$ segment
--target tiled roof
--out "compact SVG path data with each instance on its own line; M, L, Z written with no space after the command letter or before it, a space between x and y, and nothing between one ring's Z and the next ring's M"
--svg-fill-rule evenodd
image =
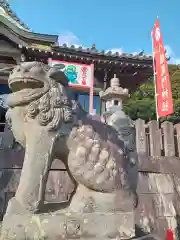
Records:
M152 61L152 55L145 54L143 50L139 52L135 53L124 53L108 51L102 50L102 51L97 49L94 43L91 48L85 48L81 46L70 45L70 46L67 44L62 44L64 45L56 46L52 46L52 50L53 49L58 52L58 51L60 52L64 50L69 51L67 50L81 53L87 53L94 55L105 56L115 58L119 58L139 60L148 60Z
M45 34L37 33L31 31L24 28L13 19L2 12L1 11L1 6L0 9L0 23L1 23L10 29L16 34L28 40L27 42L24 42L24 45L27 46L28 44L28 42L33 43L37 41L44 44L45 45L49 46L53 44L57 41L58 36L56 35Z
M19 18L14 12L11 8L7 0L0 0L0 7L1 7L7 12L9 16L24 28L24 29L29 30L30 30L25 23L20 20Z

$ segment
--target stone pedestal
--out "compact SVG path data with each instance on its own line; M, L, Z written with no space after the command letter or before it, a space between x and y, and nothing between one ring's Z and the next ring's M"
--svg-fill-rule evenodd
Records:
M31 215L26 214L22 215L18 215L14 214L5 216L2 229L2 234L0 239L3 240L13 239L16 240L36 240L34 239L43 240L47 239L49 240L72 239L104 240L113 239L129 239L134 236L134 224L133 213L123 213L119 212L113 213L102 213L102 212L82 214L74 213L72 214L67 212L66 214L60 213L51 214Z

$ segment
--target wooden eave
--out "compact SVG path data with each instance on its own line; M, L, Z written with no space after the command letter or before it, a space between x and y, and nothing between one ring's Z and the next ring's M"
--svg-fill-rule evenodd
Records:
M95 47L89 48L76 47L73 45L72 44L69 48L66 43L61 46L52 46L52 50L55 52L60 53L64 53L74 55L78 55L76 56L94 59L97 60L95 59L104 58L101 60L114 61L126 62L130 63L148 65L152 66L153 62L152 56L147 55L143 54L142 55L136 54L136 55L125 53L119 54L118 52L114 53L110 52L112 51L106 52L104 50L102 51L98 51Z
M57 41L58 37L57 35L53 35L45 34L36 33L28 31L26 31L20 28L14 24L9 21L8 19L1 15L0 16L0 24L4 25L7 28L16 35L20 36L19 37L19 38L24 39L27 43L30 42L43 42L45 44L49 45L53 44Z
M69 57L70 59L85 60L90 63L94 63L94 62L104 64L110 63L108 64L123 65L136 66L144 68L152 68L153 62L152 63L152 58L147 58L143 56L138 57L129 56L132 54L123 54L119 56L114 56L101 53L94 53L82 51L80 51L68 48L62 48L58 51L52 47L43 45L39 45L39 48L37 43L36 47L33 43L32 46L27 46L24 48L27 52L36 54L37 56L46 57L50 57L54 59L58 59L64 56L65 57ZM72 62L74 61L76 60L72 60Z
M152 62L151 60L137 59L128 58L124 56L119 57L115 57L97 54L93 54L82 52L75 51L64 49L61 48L61 51L57 52L58 51L53 51L53 48L49 47L45 50L43 48L45 47L38 49L38 48L26 46L22 51L22 53L23 51L25 56L27 56L32 57L29 59L39 59L41 62L41 59L47 59L49 58L71 62L75 62L87 64L94 64L95 70L102 70L106 72L119 72L118 76L120 77L123 75L129 78L133 77L134 79L138 79L138 78L146 80L153 75L153 71Z

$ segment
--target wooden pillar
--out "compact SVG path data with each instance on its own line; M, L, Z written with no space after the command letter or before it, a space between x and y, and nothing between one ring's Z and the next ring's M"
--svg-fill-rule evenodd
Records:
M136 130L136 141L137 153L140 155L147 155L147 143L146 139L145 126L145 121L141 119L137 119L135 122Z
M174 126L176 131L177 139L177 148L179 158L180 156L180 123L179 123Z
M103 80L104 85L103 86L103 90L106 90L107 86L107 84L108 72L109 71L105 70L104 75L104 82ZM105 102L101 100L101 116L105 111L106 109Z
M106 90L107 86L107 84L108 72L109 71L105 70L104 79L104 83L103 90Z
M105 106L105 102L101 100L101 116L105 111L106 107Z
M174 128L172 122L164 121L166 122L163 122L161 126L163 130L164 138L163 137L164 141L164 146L165 156L171 156L169 157L175 156L175 152L174 135Z
M155 120L151 120L153 121L150 121L148 125L149 125L150 142L150 148L151 156L161 156L161 134L159 129L158 122Z

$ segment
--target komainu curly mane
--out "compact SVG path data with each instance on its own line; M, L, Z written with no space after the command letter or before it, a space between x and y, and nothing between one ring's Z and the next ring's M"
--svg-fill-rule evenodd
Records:
M68 122L70 121L72 117L72 113L70 105L66 99L64 99L60 90L58 87L53 87L44 95L39 99L30 103L27 107L27 117L32 119L36 119L41 126L47 126L48 130L57 130L63 121L64 122Z

